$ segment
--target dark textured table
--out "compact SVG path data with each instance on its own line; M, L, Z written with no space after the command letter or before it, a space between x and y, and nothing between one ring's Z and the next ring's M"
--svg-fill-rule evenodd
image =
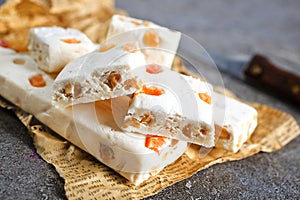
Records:
M260 52L270 56L283 59L300 72L300 0L264 0L243 1L233 0L228 1L172 0L153 0L149 1L143 0L119 0L116 5L120 8L127 10L130 15L134 17L143 18L180 31L194 38L206 48L217 53L227 55L242 55ZM279 151L271 153L260 153L246 159L234 162L230 162L213 166L196 174L189 178L163 190L158 194L147 199L295 199L300 199L300 136ZM35 149L26 129L11 112L0 108L0 146L1 150L0 199L66 199L63 187L64 183L53 167L35 155ZM265 104L282 110L291 114L300 122L299 106L291 105L288 101L271 96L251 86L245 84L223 73L223 78L226 88L232 91L240 98Z

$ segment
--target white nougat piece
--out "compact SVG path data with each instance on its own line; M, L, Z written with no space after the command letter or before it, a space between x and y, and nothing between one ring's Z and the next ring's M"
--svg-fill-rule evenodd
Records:
M113 39L117 39L113 37L118 37L118 35L129 31L133 31L129 33L133 35L139 43L140 48L142 48L142 52L144 53L147 64L151 64L153 63L161 65L170 68L172 64L177 51L181 36L181 33L176 31L170 30L164 27L162 27L151 22L124 16L118 15L114 15L112 18L107 35L107 40Z
M50 73L55 72L59 72L66 64L75 59L96 49L96 47L90 40L86 35L78 30L68 28L68 29L63 28L59 27L40 27L36 28L32 28L29 33L29 42L28 47L30 51L31 55L38 64L41 69L45 71Z
M208 83L202 82L195 78L179 75L176 79L176 72L167 73L165 68L163 73L153 75L158 79L170 79L170 83L173 81L174 88L170 85L156 83L146 79L141 79L145 83L142 88L133 95L131 101L128 111L124 119L123 129L127 131L148 134L154 133L159 135L205 146L206 147L214 147L214 130L211 99L212 88ZM206 99L201 98L204 95Z
M107 34L107 38L109 38L122 33L136 29L151 28L157 28L162 27L158 25L153 23L153 22L143 20L130 17L116 14L112 16L108 32Z
M215 115L214 115L216 131L217 135L216 136L216 146L233 152L237 152L241 147L249 138L254 131L257 125L257 111L252 107L246 104L224 95L217 93L213 94L215 102L214 107Z
M100 101L93 103L82 104L67 108L56 107L52 105L51 98L51 92L53 80L49 75L38 69L37 64L28 56L10 52L4 53L0 50L0 95L27 112L31 113L39 120L57 133L77 146L88 152L100 161L115 170L133 183L137 185L161 171L164 167L178 159L184 152L187 146L186 142L179 141L163 138L164 144L158 147L151 145L151 136L149 146L147 146L145 141L149 141L149 136L124 132L120 131L114 121L114 117L111 111L111 105L110 101ZM43 77L46 84L45 86L37 87L33 86L29 78L38 74Z
M128 43L121 43L117 45L115 44L111 46L100 46L99 50L85 55L67 64L57 77L53 85L53 99L54 103L63 106L68 106L83 103L92 102L98 100L110 99L116 97L131 94L137 90L140 84L137 78L130 75L130 70L140 66L144 66L145 62L143 54L135 49L135 44L130 42Z

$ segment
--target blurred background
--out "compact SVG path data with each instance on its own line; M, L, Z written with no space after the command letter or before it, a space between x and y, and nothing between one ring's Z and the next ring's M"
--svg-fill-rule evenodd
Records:
M283 62L287 62L300 71L300 1L296 0L253 0L249 1L229 0L225 1L219 0L210 1L206 0L166 0L162 1L158 0L116 0L116 7L123 9L128 12L130 16L150 20L162 25L182 32L197 40L200 44L211 51L224 55L235 56L241 56L251 54L255 52L260 52L267 55L275 56Z

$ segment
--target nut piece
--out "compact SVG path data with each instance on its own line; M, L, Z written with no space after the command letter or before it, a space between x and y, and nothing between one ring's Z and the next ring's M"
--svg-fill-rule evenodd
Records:
M114 154L114 150L113 152L112 148L105 144L100 144L100 156L102 160L107 162L112 160L115 159Z
M204 135L208 134L208 131L205 129L201 129L200 132Z
M179 141L174 139L170 142L172 143L168 146L173 147L179 143Z
M82 88L80 83L75 82L73 89L73 96L75 99L80 97L82 93Z
M131 127L139 128L140 126L140 122L135 118L129 118L131 119L127 119L124 123L124 127L133 126Z
M72 86L69 82L69 84L65 85L65 87L61 92L65 94L66 97L72 97Z
M142 116L141 115L141 119L140 122L148 126L153 126L155 124L156 120L155 116L152 115L154 114L147 113L145 114Z
M13 60L13 63L19 65L24 65L25 64L25 60L23 59L17 58Z
M191 127L192 129L191 124L188 124L184 126L182 130L182 133L188 137L190 138L191 136L191 131L192 133Z
M122 76L118 73L116 71L112 71L108 76L106 81L105 84L107 84L111 90L114 89L117 85L119 83L122 81Z
M66 85L63 91L62 91L65 95L65 96L69 98L71 97L75 98L75 99L80 97L82 93L82 88L80 83L75 82L74 85L70 84L70 83Z
M229 140L230 139L230 135L227 130L226 127L223 127L219 136L220 139L224 139Z
M125 90L129 90L130 88L134 88L139 89L139 86L136 79L132 78L133 79L129 79L124 82L124 88Z

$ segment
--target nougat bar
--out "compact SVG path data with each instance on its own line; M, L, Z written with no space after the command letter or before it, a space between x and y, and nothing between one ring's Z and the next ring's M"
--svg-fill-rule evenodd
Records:
M257 125L257 117L258 113L254 108L244 103L227 96L214 92L213 94L215 102L214 107L214 113L215 111L214 117L216 132L216 147L223 148L229 151L236 152L240 149L242 145L246 142L254 131Z
M141 86L137 77L131 76L130 71L131 70L137 67L145 65L144 55L136 49L136 44L134 42L128 42L116 44L109 44L101 45L98 50L85 55L67 64L57 77L53 85L53 100L56 104L64 107L80 103L84 103L108 99L133 93Z
M158 64L170 68L172 64L177 51L181 36L181 33L176 31L171 30L153 23L153 22L137 19L130 17L118 15L113 15L111 21L107 35L108 40L112 39L113 41L117 37L123 33L125 33L128 35L133 35L139 43L140 48L142 48L142 52L144 53L147 64Z
M158 73L150 75L154 71L158 72L159 66L152 66L146 66L146 71L151 72L149 76L143 76L143 86L136 92L132 96L127 114L125 115L124 120L123 129L127 131L148 134L154 133L163 136L193 143L207 147L214 147L214 126L213 121L212 92L212 88L210 84L198 80L198 79L179 74L170 70L166 68L163 69ZM152 76L157 80L167 80L164 82L157 82L151 81Z
M174 140L163 137L151 135L145 135L121 131L115 123L111 110L111 104L109 100L81 104L66 108L54 106L51 101L53 77L38 68L38 64L32 59L26 55L4 50L0 46L0 95L25 111L30 113L47 126L69 141L92 155L104 164L118 172L133 183L137 185L158 173L166 166L170 164L180 157L185 151L187 146L186 142Z
M53 26L54 27L39 27L30 29L29 34L28 48L30 51L31 55L34 59L39 65L38 66L43 70L50 73L56 73L60 71L66 64L75 59L96 49L96 47L90 39L83 33L78 30L69 28L65 29L65 28Z

